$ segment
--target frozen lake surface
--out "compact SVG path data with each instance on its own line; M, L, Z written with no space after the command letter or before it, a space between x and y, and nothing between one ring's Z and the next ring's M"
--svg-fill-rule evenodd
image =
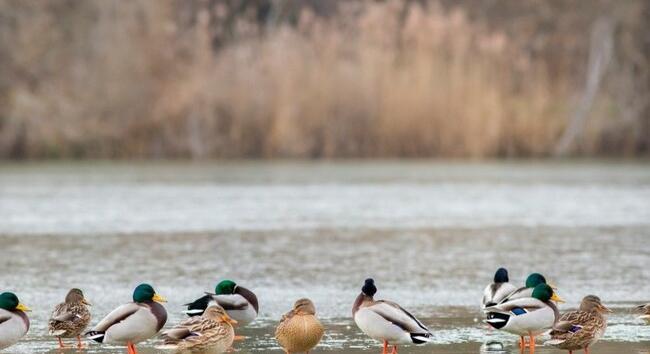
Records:
M488 331L480 321L477 302L498 265L510 268L512 282L521 283L527 274L536 270L548 276L568 302L561 309L573 308L585 294L596 294L615 309L605 339L591 353L649 353L650 329L628 312L631 306L650 299L650 165L646 163L567 162L553 163L359 162L318 163L268 162L162 163L136 163L0 164L0 270L0 290L14 290L33 310L31 331L23 342L4 351L8 353L56 353L54 342L45 336L47 315L71 286L81 287L92 302L95 322L114 307L129 300L133 287L143 281L152 283L168 300L169 326L183 318L180 305L212 289L220 278L232 278L259 294L261 305L260 319L242 332L251 338L235 347L242 352L279 350L272 336L276 322L298 297L311 297L329 331L318 351L332 350L344 353L380 352L380 348L360 334L350 317L352 303L366 277L375 277L379 290L378 297L396 300L423 320L435 333L435 346L403 348L404 353L478 353L485 341L503 341L506 353L518 353L512 337ZM124 349L91 345L89 353L118 353ZM156 339L141 345L142 353L155 353ZM536 353L560 353L542 347Z

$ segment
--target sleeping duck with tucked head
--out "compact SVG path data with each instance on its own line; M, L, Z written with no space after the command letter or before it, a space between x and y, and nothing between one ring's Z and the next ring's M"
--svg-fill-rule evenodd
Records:
M224 308L230 317L238 322L238 326L245 326L255 320L259 312L259 308L257 296L251 291L237 284L231 280L223 280L216 285L214 293L206 292L204 296L190 303L184 305L188 307L184 312L190 316L200 316L207 307L213 304L216 304Z
M397 353L397 344L422 344L432 341L432 332L410 313L394 302L383 300L375 300L374 296L377 290L373 279L366 279L361 292L357 297L354 303L352 311L354 320L358 327L368 336L378 341L383 343L383 350L382 354L388 354L388 346L393 345L391 353Z
M118 307L109 314L86 334L91 339L100 343L106 343L126 345L128 354L138 354L135 345L156 335L165 324L167 319L167 313L164 307L159 303L166 302L164 298L156 293L153 287L148 284L140 284L135 289L132 297L134 301Z
M319 343L324 333L324 328L316 316L316 309L314 303L309 299L303 298L296 301L292 309L283 316L275 332L276 338L287 354L309 352Z

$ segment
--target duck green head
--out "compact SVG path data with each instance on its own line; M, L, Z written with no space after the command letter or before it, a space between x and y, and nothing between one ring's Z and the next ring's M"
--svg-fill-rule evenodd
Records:
M539 284L533 289L532 297L537 299L543 302L547 302L550 300L557 302L564 302L555 292L552 287L547 284Z
M17 296L13 293L9 292L4 293L0 294L0 308L9 311L13 311L17 310L25 312L30 310L29 308L20 302Z
M148 284L142 284L138 285L135 289L133 293L133 301L139 303L151 301L160 302L166 302L165 298L157 294L152 286Z
M216 286L215 290L215 294L218 295L227 295L234 294L236 289L237 285L234 281L230 280L223 280Z
M531 273L526 280L525 284L526 288L534 288L538 285L542 284L546 284L546 280L544 276L539 273Z

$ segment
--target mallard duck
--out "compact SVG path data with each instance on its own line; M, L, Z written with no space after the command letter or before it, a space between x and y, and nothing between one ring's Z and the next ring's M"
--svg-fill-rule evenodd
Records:
M393 345L392 353L397 353L397 344L422 344L431 341L432 334L429 329L425 326L415 317L396 303L384 300L374 300L374 296L377 290L373 279L366 279L361 292L357 297L354 303L352 311L354 320L357 325L365 334L374 339L383 343L383 354L388 354L388 345Z
M542 334L552 327L559 317L559 312L557 308L551 301L555 296L553 289L547 284L539 284L533 290L531 297L514 299L485 309L489 313L487 323L496 329L505 331L520 336L520 345L522 349L525 345L524 336L530 336L530 351L534 353L535 345L535 336Z
M172 349L179 353L222 353L228 350L232 345L234 338L234 332L233 325L237 323L235 320L231 319L223 308L217 305L211 305L204 311L203 315L191 317L182 322L171 329L164 332L162 336L164 343L163 349Z
M140 284L135 289L133 293L133 302L122 305L117 308L110 313L86 334L91 339L100 343L109 343L126 345L128 354L137 354L135 344L150 338L159 332L166 322L167 318L167 313L164 307L159 303L166 302L164 298L156 293L152 286L148 284Z
M499 268L496 272L494 278L494 282L490 284L485 288L484 293L482 300L482 309L485 309L487 307L493 306L499 303L509 295L518 289L518 288L509 282L508 271L504 268Z
M91 316L89 309L86 307L91 305L84 297L83 293L80 289L74 288L67 293L64 302L57 305L51 315L49 322L49 334L58 337L59 347L64 348L65 346L61 338L77 338L77 348L83 348L80 335L86 328L90 322Z
M241 286L230 280L222 280L215 288L215 293L205 293L206 295L190 303L183 305L189 307L184 312L190 316L195 316L202 315L203 311L210 305L216 303L225 309L229 316L238 322L238 326L245 326L255 320L259 311L258 301L256 295L251 291Z
M542 274L538 273L531 273L527 278L525 282L525 286L517 289L502 299L500 303L502 303L516 299L521 298L531 298L532 294L535 287L540 284L547 284L546 278ZM554 292L554 301L559 302L564 302L561 297Z
M649 304L641 305L636 307L635 310L639 314L638 318L642 320L646 321L646 323L650 323L650 302Z
M30 311L30 309L19 301L18 297L14 293L8 292L0 294L0 350L8 347L19 341L28 331L30 326L30 322L25 312Z
M304 352L308 353L312 349L319 343L324 333L324 328L316 316L316 310L312 301L308 299L304 298L296 301L292 310L285 314L282 318L276 330L275 334L276 338L287 354L291 353Z
M596 343L605 332L607 325L606 313L611 313L612 311L603 305L599 297L592 295L587 295L582 301L578 311L571 311L562 315L557 323L553 326L553 330L550 332L551 340L547 341L544 345L550 345L561 349L568 350L570 354L575 350L584 349L585 353L589 354L589 347Z

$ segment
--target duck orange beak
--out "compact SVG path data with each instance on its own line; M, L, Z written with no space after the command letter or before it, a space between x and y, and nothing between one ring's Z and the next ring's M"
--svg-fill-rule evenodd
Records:
M225 315L221 317L224 322L230 323L228 324L234 325L238 324L238 322L227 315Z
M88 306L92 306L92 305L89 301L84 298L81 302L83 302L81 303Z

